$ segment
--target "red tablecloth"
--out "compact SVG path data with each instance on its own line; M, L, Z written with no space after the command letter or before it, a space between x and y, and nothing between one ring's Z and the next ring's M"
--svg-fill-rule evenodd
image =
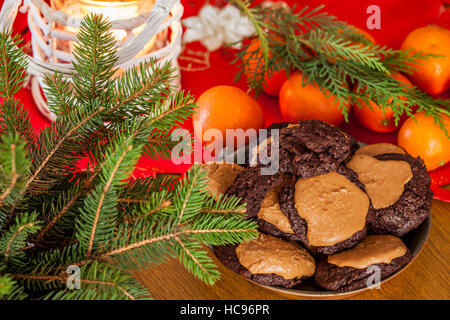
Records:
M315 7L321 4L326 4L326 11L345 21L371 33L379 44L385 44L394 48L399 48L401 42L410 31L430 23L438 23L449 26L450 22L450 16L439 13L444 0L342 0L338 1L314 0L293 1L285 0L290 5L295 3L299 6L309 5L311 7ZM234 83L233 79L237 69L229 64L233 56L230 50L221 49L211 53L209 58L211 67L202 71L191 71L181 70L182 86L196 96L200 95L205 90L214 85L236 85L246 90L245 81ZM367 143L384 142L396 143L396 134L376 134L364 129L352 119L349 123L343 125L344 129L359 140ZM176 165L168 160L150 160L144 159L137 165L136 175L147 174L155 171L168 172L184 172L189 165ZM32 120L33 126L37 132L50 123L37 111L28 90L24 89L19 94L20 99L29 112ZM263 94L257 99L264 109L265 121L266 125L282 120L279 112L277 99ZM197 14L198 10L207 2L211 4L221 6L226 2L222 0L182 0L185 10L185 17ZM378 5L381 10L381 30L367 30L366 21L369 15L365 11L369 5ZM19 13L14 26L15 31L21 32L27 28L26 16ZM188 48L201 51L206 51L199 43L189 44ZM192 129L189 121L183 125L187 128ZM182 65L186 62L180 61Z

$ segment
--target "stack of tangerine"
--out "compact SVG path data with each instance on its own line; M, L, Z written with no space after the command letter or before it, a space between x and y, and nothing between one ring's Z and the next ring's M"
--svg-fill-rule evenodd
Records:
M373 101L367 104L359 100L358 105L353 107L353 114L360 123L371 131L384 133L398 131L398 144L415 157L419 156L424 160L428 170L432 170L450 162L450 140L431 117L422 112L415 113L413 118L405 118L399 125L395 124L393 111L388 107L383 109ZM344 117L333 95L328 96L320 90L317 84L312 83L302 86L303 76L298 70L287 77L286 72L282 70L265 79L264 93L274 96L279 96L279 105L281 114L285 121L295 123L301 120L315 119L322 120L334 125L339 125L344 121ZM213 128L220 130L225 137L225 129L259 129L264 127L264 118L262 110L258 102L242 90L232 86L216 86L205 91L198 99L197 104L199 108L194 116L193 121L201 124L203 130ZM440 94L450 88L450 30L434 25L430 25L413 31L403 40L402 50L410 49L414 52L420 52L437 56L422 61L415 71L408 78L398 73L391 76L403 84L409 85L413 83L426 92L433 95ZM254 41L249 47L248 52L253 52L259 49L259 41ZM375 44L375 39L365 31L358 29L371 43ZM450 117L443 115L444 122L450 132ZM261 59L257 54L254 58L255 62ZM195 133L198 137L202 134L196 131L194 126ZM249 70L244 69L244 73L248 74ZM207 144L212 141L204 140ZM345 106L350 109L351 105Z

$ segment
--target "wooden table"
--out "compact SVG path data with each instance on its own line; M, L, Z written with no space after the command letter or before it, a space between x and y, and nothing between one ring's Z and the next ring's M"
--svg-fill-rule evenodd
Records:
M424 248L417 259L409 267L394 278L381 285L381 289L368 290L348 299L450 299L450 239L449 235L450 229L450 203L434 200L432 207L432 224L429 238ZM296 298L281 295L260 287L246 280L223 266L216 259L223 277L213 286L208 286L190 274L176 261L171 261L146 272L138 274L137 278L151 290L154 299L232 299L243 300L247 299L266 300Z

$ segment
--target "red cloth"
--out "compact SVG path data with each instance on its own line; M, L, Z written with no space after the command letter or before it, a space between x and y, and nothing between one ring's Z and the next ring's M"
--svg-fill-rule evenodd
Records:
M357 26L373 35L378 43L399 49L400 44L407 34L414 29L428 24L437 22L443 25L449 25L449 14L440 14L440 10L443 0L342 0L338 1L312 0L292 1L286 1L290 5L297 3L298 6L308 5L312 8L322 4L326 5L325 11L336 16L340 19ZM194 96L198 96L204 91L212 86L219 85L234 85L246 89L245 80L234 84L234 76L237 71L236 67L229 64L233 56L229 49L220 49L210 54L210 62L211 66L208 70L194 72L186 71L181 72L183 88L189 90ZM367 143L384 142L396 143L396 134L379 134L371 132L361 127L353 118L349 123L343 125L344 129L359 140ZM152 160L142 159L137 167L136 175L148 174L155 170L165 172L184 172L189 165L175 165L169 160ZM37 132L50 123L37 110L28 90L24 89L19 93L19 97L30 114L33 126ZM276 121L282 121L278 107L277 99L263 94L257 99L264 111L266 126ZM378 5L381 10L381 30L367 30L366 21L370 14L365 13L368 5ZM195 15L204 4L206 0L182 0L185 10L184 17ZM27 29L26 15L19 13L14 26L14 31L21 32ZM196 50L205 50L199 43L187 46ZM220 0L213 0L208 3L222 5L226 2ZM184 127L192 129L190 121L186 121ZM180 64L186 64L182 60Z

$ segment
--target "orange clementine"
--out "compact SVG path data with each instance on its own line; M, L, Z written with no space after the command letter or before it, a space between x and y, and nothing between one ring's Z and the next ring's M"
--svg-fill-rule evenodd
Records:
M433 116L427 116L424 112L419 112L414 114L415 121L412 117L406 120L398 132L398 145L404 148L407 152L416 157L419 156L423 159L428 170L432 170L449 162L450 160L450 139L446 136L444 131L434 121ZM450 131L450 117L446 115L442 115L447 131Z
M359 104L353 107L353 113L360 123L364 126L370 130L383 133L396 131L399 127L395 125L394 112L390 107L386 106L383 114L383 109L379 105L372 101L371 100L368 106L363 100L359 99L358 98ZM403 84L412 86L412 83L402 74L397 73L392 75L395 79L399 81Z
M236 87L222 85L224 86L216 86L209 89L204 92L198 97L197 102L198 107L192 118L195 133L198 138L203 138L203 132L209 129L217 129L221 132L225 144L226 133L226 129L243 129L244 131L252 128L257 130L263 127L264 123L263 111L257 101L242 90ZM212 139L205 139L204 142L208 143L212 142Z
M422 90L430 94L439 94L450 88L450 30L434 25L428 25L428 26L416 29L409 33L403 42L401 48L402 50L411 49L412 52L419 52L436 55L441 57L431 57L424 60L419 60L417 65L415 65L416 69L411 76L412 81Z
M244 60L249 62L244 68L244 74L250 78L255 69L258 73L262 71L265 67L264 63L264 59L262 59L262 51L260 48L260 42L257 38L251 42L248 48ZM273 96L277 96L284 82L287 78L285 70L283 69L274 72L270 77L266 75L263 90L266 93ZM269 59L272 55L269 51Z
M300 120L304 120L315 119L324 121L334 125L342 124L344 117L339 107L334 95L327 97L321 90L316 83L309 83L304 87L302 82L303 78L302 72L295 72L286 81L281 88L279 97L280 111L285 121L292 122L297 122Z

